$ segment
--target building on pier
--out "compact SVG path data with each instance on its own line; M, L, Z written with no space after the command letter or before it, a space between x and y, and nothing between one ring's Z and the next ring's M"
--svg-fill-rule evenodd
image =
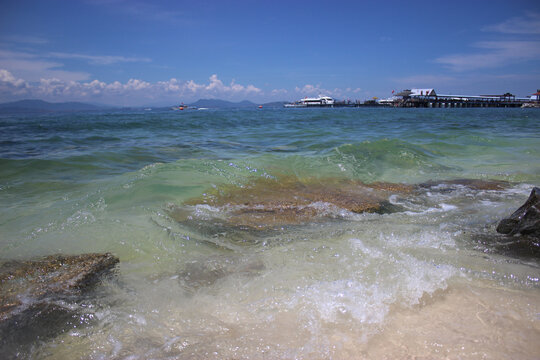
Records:
M439 94L433 89L406 89L396 94L395 100L386 102L395 107L427 107L431 108L468 107L520 107L525 103L530 101L530 98L519 98L509 92L501 95L461 95Z

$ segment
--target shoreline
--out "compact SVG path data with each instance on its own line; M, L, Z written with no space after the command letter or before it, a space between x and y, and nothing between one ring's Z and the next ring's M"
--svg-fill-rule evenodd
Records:
M362 353L366 359L424 358L469 359L533 359L540 354L540 289L526 290L499 286L495 281L456 279L444 290L437 291L433 295L424 298L422 303L411 308L393 309L386 320L384 330L370 340Z

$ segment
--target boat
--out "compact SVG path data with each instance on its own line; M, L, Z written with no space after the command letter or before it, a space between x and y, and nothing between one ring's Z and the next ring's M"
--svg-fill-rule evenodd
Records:
M193 110L197 110L198 108L194 106L190 106L182 104L178 106L175 106L171 107L171 110L176 110L174 111L181 110L186 110L190 109Z
M319 95L317 98L310 98L306 97L296 102L284 104L284 107L288 108L309 107L333 107L335 103L334 99L328 96Z

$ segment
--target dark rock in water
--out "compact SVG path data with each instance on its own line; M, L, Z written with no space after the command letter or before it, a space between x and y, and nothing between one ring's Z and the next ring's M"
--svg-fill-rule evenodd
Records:
M0 265L0 333L2 340L0 344L0 351L5 352L9 342L13 341L14 333L18 334L16 340L20 340L20 335L26 332L42 337L36 331L43 331L50 334L58 320L72 317L75 313L67 306L63 306L63 301L74 299L92 285L104 271L111 269L119 262L118 258L110 254L99 254L71 255L53 255L38 259L23 261L9 261ZM44 319L56 320L43 324ZM39 323L43 326L35 326Z
M529 197L525 203L508 218L501 220L496 229L500 234L513 235L518 234L531 236L533 237L540 238L540 188L534 187Z
M519 236L515 238L508 238L507 236L499 234L473 234L472 239L477 244L476 248L486 253L495 253L516 258L523 259L540 258L540 239L534 238L527 236Z

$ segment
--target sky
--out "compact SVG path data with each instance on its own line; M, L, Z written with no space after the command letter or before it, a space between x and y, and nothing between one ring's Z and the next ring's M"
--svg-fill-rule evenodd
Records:
M518 96L528 96L540 88L540 1L500 0L410 1L317 1L192 0L186 1L104 0L0 0L0 103L31 98L54 102L73 101L122 106L168 105L193 102L201 98L214 98L235 101L249 100L258 103L296 100L308 96L327 95L339 99L361 100L390 97L393 91L414 88L433 88L441 94L484 95L510 92Z

